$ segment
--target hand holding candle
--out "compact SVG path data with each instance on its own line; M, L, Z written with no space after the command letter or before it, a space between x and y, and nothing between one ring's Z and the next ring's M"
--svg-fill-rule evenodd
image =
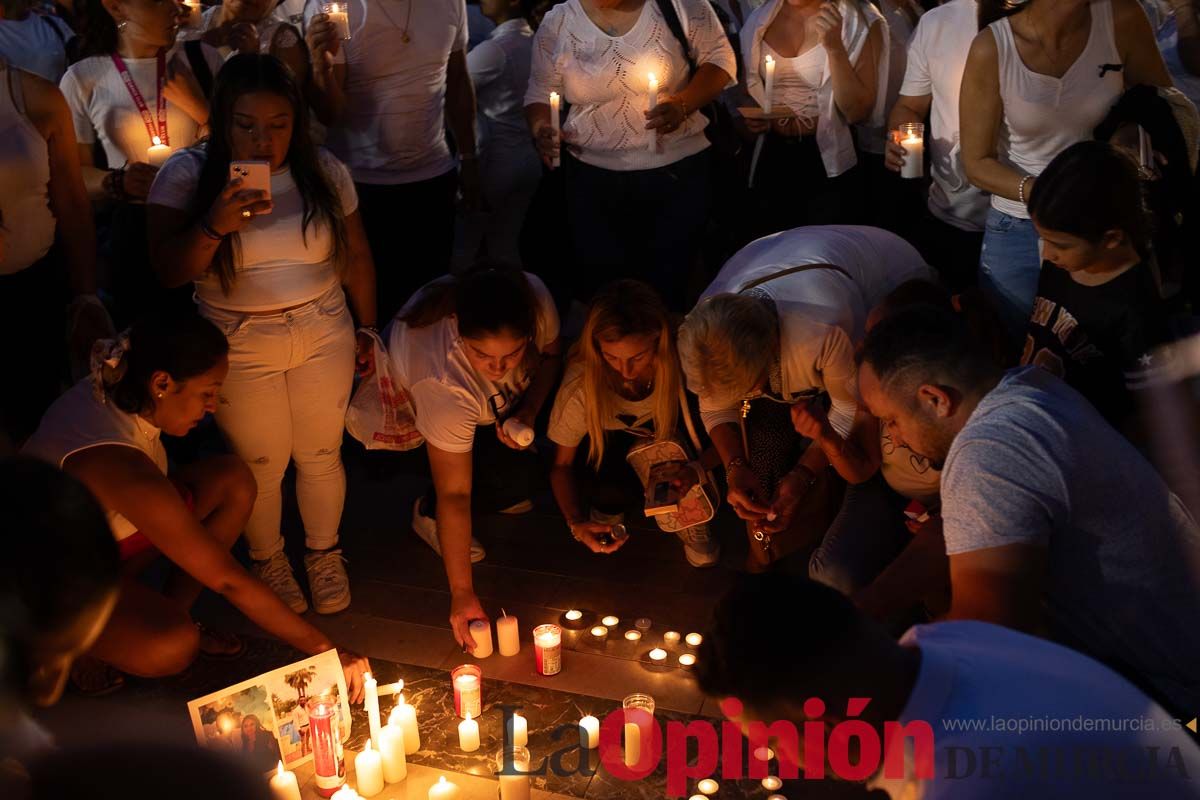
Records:
M556 92L552 91L549 96L550 106L550 119L556 147L560 149L561 145L560 139L561 135L560 124L560 95ZM555 168L559 166L560 162L560 156L557 152L552 160L551 168Z
M470 634L475 643L475 647L471 654L475 659L484 659L490 657L493 651L493 645L490 620L472 620L469 625Z
M763 111L769 115L773 108L773 98L775 67L776 66L774 58L769 54L765 55L764 74L764 98Z
M147 163L154 167L158 168L162 166L172 153L171 148L167 145L157 136L152 139L153 144L148 148L147 155Z
M902 123L894 134L895 139L906 151L904 162L900 172L902 178L919 178L924 176L924 123Z
M652 72L648 74L648 88L647 95L648 111L652 111L657 107L658 97L658 81L655 74ZM649 152L653 153L657 152L658 135L656 130L651 130L649 142Z
M340 39L345 40L351 40L351 35L348 18L348 8L346 3L342 2L328 2L323 5L322 9L329 19L329 21L336 27Z

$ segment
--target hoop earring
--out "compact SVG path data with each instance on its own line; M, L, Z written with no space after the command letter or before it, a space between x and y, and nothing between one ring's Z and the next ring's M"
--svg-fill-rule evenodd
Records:
M164 395L162 392L158 392L156 396L161 399Z

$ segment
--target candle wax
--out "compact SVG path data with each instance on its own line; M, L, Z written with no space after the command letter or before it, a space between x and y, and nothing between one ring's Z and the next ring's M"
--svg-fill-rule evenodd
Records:
M581 744L585 743L588 749L596 749L599 744L600 723L596 717L589 715L582 717L579 724L582 730L581 735Z
M355 757L355 767L357 791L363 797L370 798L382 791L384 787L384 778L381 755L378 751L371 748L370 742L366 743L365 749Z

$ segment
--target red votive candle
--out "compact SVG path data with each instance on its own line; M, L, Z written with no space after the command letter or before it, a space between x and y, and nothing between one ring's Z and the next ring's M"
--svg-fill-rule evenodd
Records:
M337 701L327 696L312 697L307 701L314 768L314 781L317 793L322 797L329 798L345 784L346 772L341 739Z
M538 674L545 676L552 676L558 674L561 670L562 657L561 638L561 630L558 625L544 624L533 629L534 636L536 663Z

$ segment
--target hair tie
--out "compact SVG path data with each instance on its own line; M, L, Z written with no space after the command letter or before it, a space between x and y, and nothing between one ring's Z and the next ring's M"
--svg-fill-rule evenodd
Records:
M117 384L123 377L127 369L126 355L131 349L128 330L119 334L116 338L97 340L93 346L90 357L91 378L93 386L93 392L98 400L107 402L107 389Z

